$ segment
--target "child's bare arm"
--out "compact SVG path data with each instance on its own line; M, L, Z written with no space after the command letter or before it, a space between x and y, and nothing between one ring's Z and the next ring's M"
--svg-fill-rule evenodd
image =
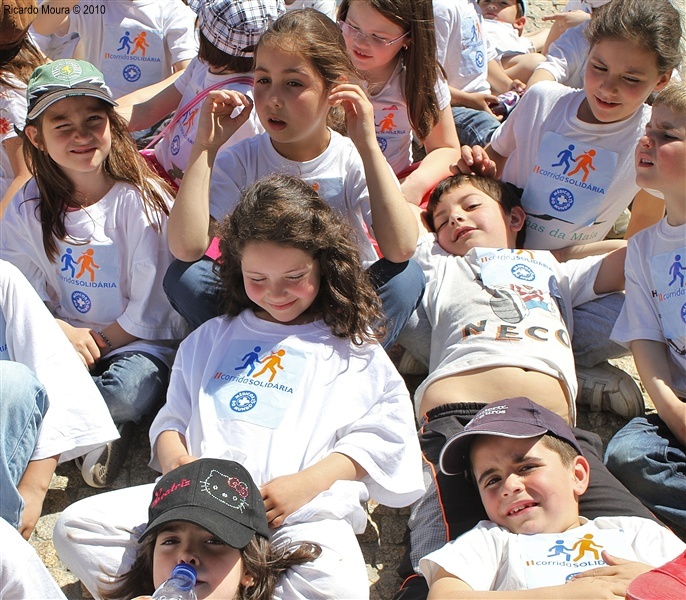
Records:
M355 461L344 454L333 452L325 458L300 472L295 474L278 477L262 485L261 490L270 527L275 528L280 526L288 516L311 500L320 493L330 488L338 480L358 480L366 475L366 471Z
M67 34L69 27L69 14L73 8L81 0L45 0L32 24L36 33L43 35L49 35L55 33L62 35ZM52 8L56 10L48 10Z
M452 600L490 598L511 599L533 599L548 600L552 598L560 599L581 600L617 599L624 598L628 582L640 572L651 569L646 565L624 561L632 566L625 568L621 567L620 573L615 576L607 572L584 578L580 577L562 585L512 591L475 591L463 581L441 568L429 591L428 600ZM636 569L636 565L640 565L640 569Z
M402 192L407 201L418 206L424 197L428 193L441 181L450 175L450 165L455 163L460 157L460 143L455 127L450 106L441 111L438 122L434 126L428 136L422 141L425 149L426 155L417 168L405 178L401 185Z
M611 252L604 257L595 279L594 286L594 292L597 294L609 293L625 289L625 284L624 267L626 255L626 245Z
M618 249L625 248L627 243L623 240L605 240L598 242L594 242L587 244L581 244L558 249L552 252L559 262L564 262L568 260L586 258L584 257L606 254Z
M643 383L661 418L682 445L686 446L686 404L677 397L673 390L671 373L669 366L668 348L664 343L652 340L635 340L630 343L630 348L633 354L637 369Z
M664 217L665 211L665 205L663 200L644 190L640 190L634 198L631 210L631 216L624 239L628 239L633 235L639 231L656 223Z
M199 459L189 454L186 446L185 437L177 431L169 430L160 433L155 444L155 454L161 466L163 475L180 466Z
M128 122L130 131L139 131L149 127L160 121L179 107L182 96L173 83L182 73L178 72L160 82L146 87L121 97L117 99L118 106L116 108L117 113Z
M371 209L372 222L375 226L374 235L384 256L392 262L403 262L411 258L416 248L418 233L416 223L409 207L399 187L377 142L373 118L373 106L361 88L357 84L344 83L332 89L329 100L332 105L341 105L345 111L348 134L358 150L363 162Z
M18 530L22 537L28 540L35 527L37 522L41 515L43 503L58 461L59 455L29 462L17 488L25 503L21 518L21 524Z
M211 241L210 234L210 187L212 166L219 148L227 141L248 118L253 106L251 99L241 93L231 90L211 91L202 105L196 139L191 151L184 177L169 216L168 227L168 242L171 253L180 260L190 262L200 259L208 248ZM233 111L240 107L244 108L239 114L232 116Z

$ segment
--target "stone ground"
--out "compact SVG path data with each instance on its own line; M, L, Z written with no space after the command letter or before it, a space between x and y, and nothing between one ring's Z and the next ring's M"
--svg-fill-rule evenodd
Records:
M370 584L371 600L389 600L402 582L395 572L403 554L403 537L409 509L395 509L373 504L369 508L369 517L367 529L359 538L367 566ZM105 492L88 487L83 481L72 461L58 467L43 507L43 514L30 540L67 597L74 600L80 600L91 597L79 581L63 564L57 556L52 543L52 531L60 512L68 505L80 499ZM130 454L113 489L121 488L153 482L157 473L146 466L149 458L148 424L141 424L136 432ZM613 413L581 413L578 420L580 426L597 432L605 443L626 421ZM638 379L632 358L612 361ZM410 390L414 390L422 378L407 376L406 381Z

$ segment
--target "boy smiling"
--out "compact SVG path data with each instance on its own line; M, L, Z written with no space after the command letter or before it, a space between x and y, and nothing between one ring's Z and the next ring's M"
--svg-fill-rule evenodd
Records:
M677 556L686 546L668 530L651 521L637 517L600 517L590 521L579 515L579 498L589 485L589 466L572 431L560 417L528 399L519 397L498 401L484 407L464 429L448 440L440 455L440 468L447 476L467 472L477 486L489 520L479 522L475 528L420 561L420 567L430 585L429 598L471 598L502 591L526 590L526 598L561 598L604 597L603 592L624 596L628 582L638 575Z

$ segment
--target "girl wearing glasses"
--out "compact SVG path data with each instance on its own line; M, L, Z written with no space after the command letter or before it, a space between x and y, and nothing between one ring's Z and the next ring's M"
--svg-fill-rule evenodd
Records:
M427 0L343 0L339 9L338 18L352 62L366 82L366 88L373 104L377 139L386 158L394 171L402 181L402 190L407 200L416 204L443 178L449 174L449 165L459 151L459 142L452 117L449 90L436 57L435 30L431 2ZM413 163L413 139L423 146L426 156L419 165Z

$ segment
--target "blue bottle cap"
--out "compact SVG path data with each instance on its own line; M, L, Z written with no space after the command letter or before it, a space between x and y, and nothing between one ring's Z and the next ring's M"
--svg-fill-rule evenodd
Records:
M184 577L188 579L190 583L189 587L184 586L184 589L190 589L194 587L197 579L197 573L195 569L192 565L184 563L180 563L175 566L172 571L172 577L177 576Z

